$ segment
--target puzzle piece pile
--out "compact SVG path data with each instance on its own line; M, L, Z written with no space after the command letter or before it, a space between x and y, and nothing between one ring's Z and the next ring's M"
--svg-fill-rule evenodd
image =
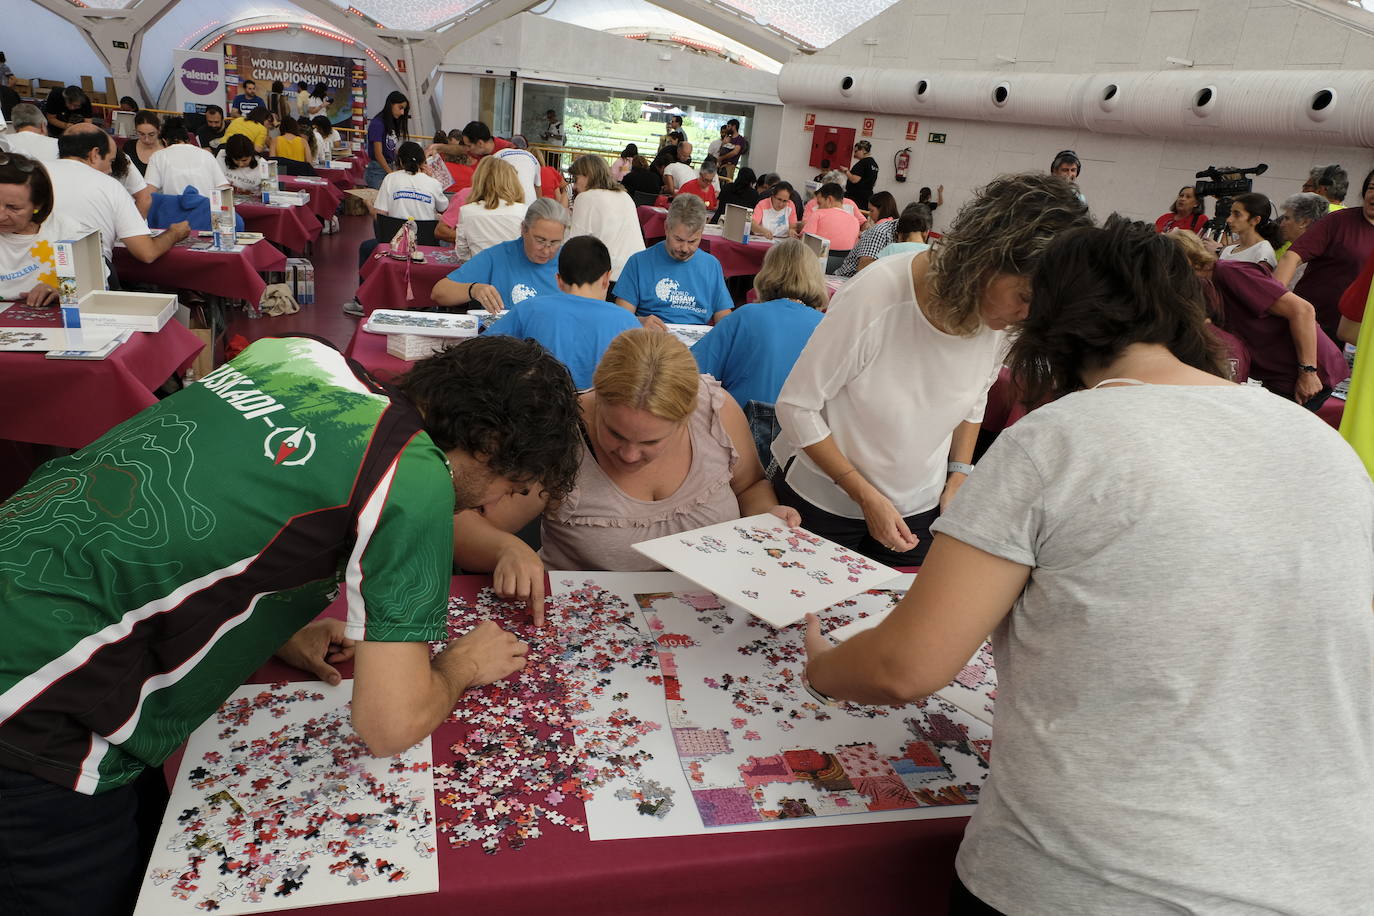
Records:
M630 607L590 582L562 597L551 597L546 604L546 627L533 628L523 603L506 603L484 589L474 602L452 599L449 606L450 636L459 636L484 619L494 619L530 644L525 670L503 681L466 692L449 720L460 727L461 738L449 747L454 759L435 766L436 796L441 807L439 828L454 846L478 845L490 855L502 848L517 849L541 835L545 823L582 833L585 829L580 802L613 781L622 783L615 796L634 805L641 813L662 816L672 807L672 791L639 772L653 758L639 747L642 736L663 726L636 716L620 705L606 716L592 715L588 696L603 697L610 682L605 673L623 667L657 673L653 645L634 628ZM613 694L613 703L626 698Z
M237 695L225 703L213 720L221 750L188 753L180 779L189 781L195 805L168 812L173 829L164 824L165 844L155 855L148 877L153 887L165 887L172 898L201 911L276 909L299 894L317 903L360 896L389 896L412 877L408 863L432 858L435 849L428 752L415 749L388 759L373 758L353 728L347 703L332 706L323 693L277 683L252 695ZM371 882L388 890L357 895L347 889ZM167 907L168 901L148 903L146 889L140 905ZM275 730L263 723L283 719Z

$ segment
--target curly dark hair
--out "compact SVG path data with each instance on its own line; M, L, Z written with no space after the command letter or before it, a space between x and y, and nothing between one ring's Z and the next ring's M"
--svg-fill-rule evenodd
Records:
M573 489L579 465L582 429L577 394L568 370L538 343L500 335L467 339L417 363L394 384L423 413L426 430L440 450L461 449L485 462L491 471L517 482L538 482L551 499L560 499Z
M1108 365L1132 343L1161 344L1186 365L1227 378L1223 346L1208 329L1205 294L1183 248L1169 237L1155 232L1152 226L1113 214L1102 228L1082 227L1061 232L1043 249L1032 278L1032 305L1006 360L1014 382L1028 408L1082 388L1082 370Z
M935 323L950 333L972 337L983 328L980 306L988 285L998 274L1031 275L1040 252L1056 234L1071 228L1091 224L1088 208L1072 185L1060 178L1034 173L999 176L977 191L972 199L961 207L950 229L931 248L930 290L933 302L921 303Z

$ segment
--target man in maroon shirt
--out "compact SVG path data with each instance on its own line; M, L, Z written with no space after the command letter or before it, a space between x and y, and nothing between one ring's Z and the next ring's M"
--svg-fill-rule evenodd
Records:
M1280 261L1273 278L1286 287L1301 263L1308 263L1306 272L1294 289L1295 293L1315 306L1319 326L1335 342L1340 316L1338 305L1342 294L1356 278L1363 264L1374 252L1374 172L1370 172L1362 186L1362 205L1334 212L1317 222L1293 244Z

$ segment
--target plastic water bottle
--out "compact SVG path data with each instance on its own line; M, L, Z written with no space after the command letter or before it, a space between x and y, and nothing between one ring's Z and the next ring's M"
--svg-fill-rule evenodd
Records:
M232 250L236 244L236 236L234 222L232 215L226 211L219 211L214 215L213 232L213 247L217 250Z
M262 204L270 204L271 194L273 190L273 183L270 177L265 175L261 181L261 188Z

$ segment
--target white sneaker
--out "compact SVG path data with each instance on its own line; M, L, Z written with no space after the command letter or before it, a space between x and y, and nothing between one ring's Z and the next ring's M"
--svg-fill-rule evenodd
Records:
M336 215L330 217L330 233L338 233L340 230L340 224L338 216Z
M352 299L342 305L342 312L346 315L354 317L363 317L365 314L365 309L356 299Z

